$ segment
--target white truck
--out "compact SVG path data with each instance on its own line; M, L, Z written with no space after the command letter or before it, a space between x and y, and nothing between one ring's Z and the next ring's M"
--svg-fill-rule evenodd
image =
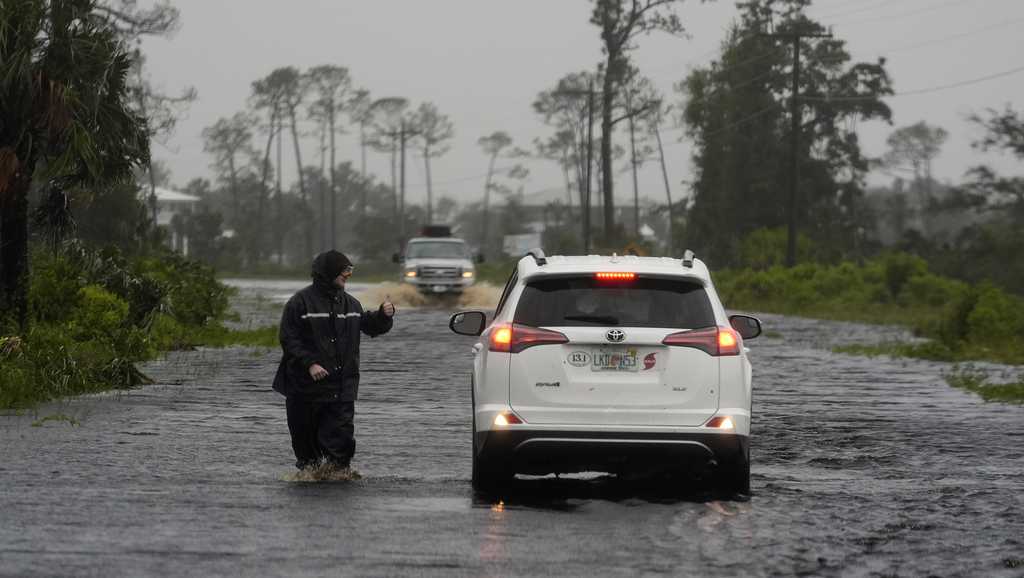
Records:
M423 229L421 236L412 238L406 243L403 254L394 254L393 261L401 264L401 282L413 285L422 293L439 294L461 293L464 289L473 285L476 278L475 262L482 262L482 256L473 256L466 242L462 239L450 236L450 232L446 226L430 226Z

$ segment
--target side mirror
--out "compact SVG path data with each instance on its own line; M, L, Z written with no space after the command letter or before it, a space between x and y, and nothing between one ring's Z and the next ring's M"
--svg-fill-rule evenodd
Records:
M400 263L402 260L401 256L397 253L393 253L392 258L392 262L395 263Z
M477 311L455 313L451 318L449 324L449 328L456 334L471 336L479 336L483 331L486 325L486 316L483 312Z
M483 263L485 262L485 258L483 254L479 252L475 257L474 261L477 263Z
M762 333L762 327L760 321L752 316L742 315L733 315L729 317L730 324L740 335L744 339L754 339Z

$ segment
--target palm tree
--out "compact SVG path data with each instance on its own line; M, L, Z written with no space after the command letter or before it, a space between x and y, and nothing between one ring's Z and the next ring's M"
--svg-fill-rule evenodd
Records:
M489 213L490 193L494 186L493 179L496 161L503 150L512 145L512 139L505 131L497 131L489 135L478 138L478 144L489 158L488 167L484 191L484 198L482 210L482 224L480 246L481 252L488 255L489 225Z
M454 125L448 116L441 114L435 105L429 102L421 104L413 117L413 128L418 134L418 139L421 146L425 164L427 184L427 224L433 223L433 195L430 158L439 157L447 153L451 147L448 143L454 136Z
M0 81L0 269L0 311L13 312L22 330L26 327L26 283L28 267L28 195L34 179L45 181L60 189L74 185L92 186L130 179L132 166L148 160L148 140L145 120L132 111L129 101L128 76L133 59L118 40L116 31L97 14L94 0L4 0L0 5L0 62L4 63Z
M305 74L315 97L309 112L311 116L321 121L329 137L330 147L330 194L329 225L326 244L332 248L336 246L337 222L337 182L336 149L335 137L338 131L337 114L345 109L347 100L352 89L351 79L347 68L331 65L321 65L311 69ZM324 207L321 203L321 218L324 218Z

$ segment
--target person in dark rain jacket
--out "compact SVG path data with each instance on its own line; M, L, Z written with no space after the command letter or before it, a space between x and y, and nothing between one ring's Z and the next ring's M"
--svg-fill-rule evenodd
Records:
M353 270L352 262L343 254L333 250L319 254L312 263L313 283L295 294L285 305L279 331L283 354L273 385L274 389L286 397L287 419L297 466L301 469L326 463L339 469L348 468L355 451L354 422L354 405L358 394L360 333L373 337L389 332L393 325L394 305L387 300L375 311L365 312L358 301L345 291L345 285Z

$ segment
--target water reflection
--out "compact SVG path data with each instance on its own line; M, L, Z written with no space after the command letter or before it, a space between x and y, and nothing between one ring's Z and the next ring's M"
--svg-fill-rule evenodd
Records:
M474 492L473 507L505 510L526 509L561 511L566 512L575 510L591 499L619 503L639 501L646 503L666 505L685 503L713 504L711 508L727 516L729 512L738 512L733 506L750 501L749 496L721 494L698 480L678 479L662 477L623 477L612 475L601 475L594 477L565 476L561 477L549 476L537 478L520 477L504 487L490 492Z

